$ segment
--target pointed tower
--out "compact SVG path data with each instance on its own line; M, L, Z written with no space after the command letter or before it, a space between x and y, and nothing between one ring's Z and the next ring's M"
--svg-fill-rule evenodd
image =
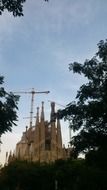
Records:
M57 140L57 159L63 158L62 157L62 141L61 128L60 121L61 120L57 119L57 138L56 136Z
M51 102L51 112L50 121L53 123L55 123L56 119L55 114L55 102Z
M41 113L41 122L44 122L44 102L42 100L42 104Z
M37 107L37 110L36 119L35 128L39 123L39 107Z
M34 134L35 132L34 137L34 144L33 147L34 145L33 152L34 156L33 159L34 161L38 161L40 156L40 128L39 115L39 107L37 107L36 121L35 124L35 129Z
M42 102L41 113L40 127L40 161L44 161L44 157L45 143L45 122L44 117L45 119L44 114L44 102Z
M55 119L56 121L55 114L55 103L53 102L51 102L51 119L50 117L51 123L51 150L52 160L56 160L57 156L56 158L56 130Z
M39 107L37 107L36 121L35 124L35 136L34 141L36 145L38 145L40 138L39 139L40 134L38 133L40 133L39 124Z
M61 148L62 148L62 141L61 128L60 120L58 118L57 121L57 139L58 147Z

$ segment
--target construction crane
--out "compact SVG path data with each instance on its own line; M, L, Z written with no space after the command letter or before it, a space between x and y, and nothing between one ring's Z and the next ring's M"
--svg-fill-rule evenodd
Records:
M51 102L55 102L55 104L61 107L65 108L67 106L65 106L54 101L48 100L48 102L53 103Z
M51 92L49 91L35 91L33 87L31 91L24 91L14 92L12 93L19 94L31 94L31 103L30 116L30 127L32 127L33 113L34 99L34 95L37 94L47 94Z
M23 119L30 119L30 117L23 117ZM36 118L36 116L35 116L31 118Z

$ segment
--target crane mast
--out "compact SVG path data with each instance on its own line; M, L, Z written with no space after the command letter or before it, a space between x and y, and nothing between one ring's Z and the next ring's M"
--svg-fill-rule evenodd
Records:
M32 94L31 101L31 105L30 118L30 127L32 127L33 114L33 108L34 102L34 98L35 92L34 94L34 90L33 88L31 92Z
M51 92L49 91L35 91L33 87L31 91L24 91L14 92L12 93L23 94L31 94L31 102L30 115L30 127L32 127L33 115L34 99L34 95L37 94L47 94Z

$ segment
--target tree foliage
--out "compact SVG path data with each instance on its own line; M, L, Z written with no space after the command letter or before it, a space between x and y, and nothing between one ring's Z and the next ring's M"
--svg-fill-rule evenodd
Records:
M16 16L14 17L19 16L23 16L23 3L27 0L0 0L0 14L1 16L4 11L5 10L6 10L13 13L13 16Z
M77 73L84 76L87 80L88 81L85 85L84 83L77 92L76 101L69 104L68 104L66 108L58 113L60 117L64 117L67 119L71 120L71 125L70 127L75 131L79 133L72 138L72 143L74 146L74 148L77 153L82 152L86 152L90 150L98 150L103 149L107 151L107 40L105 41L101 40L98 44L98 51L95 56L91 59L90 60L86 60L83 64L75 62L69 64L69 69L74 72L72 73Z
M19 161L17 161L13 162L1 169L0 174L0 189L5 190L9 189L14 190L16 189L31 190L37 189L42 190L56 190L54 189L61 190L81 190L85 189L90 190L90 189L95 190L103 190L107 189L107 169L103 170L97 167L93 167L89 166L85 162L85 160L59 160L54 163L47 164L45 163L39 164L41 163L32 163L24 161L23 162Z
M2 85L4 81L3 82L3 78L4 77L0 76L0 86L1 84L0 91L0 136L4 133L12 130L12 126L17 124L15 124L15 121L17 121L17 114L16 112L18 108L17 106L19 97L15 95L12 93L7 93L3 87L2 86Z
M13 14L13 16L16 16L14 17L19 16L23 16L24 15L23 12L23 3L27 1L25 0L0 0L0 14L1 16L5 9L6 10L9 12L12 12ZM46 1L48 2L48 0L43 0Z

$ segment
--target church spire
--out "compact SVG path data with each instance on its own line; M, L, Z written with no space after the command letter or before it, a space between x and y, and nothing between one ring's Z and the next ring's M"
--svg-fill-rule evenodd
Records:
M55 102L51 102L51 113L50 120L51 122L55 122L55 118L56 120L55 115Z
M55 119L56 121L55 116L55 102L51 102L51 116L50 120L51 124L51 151L54 152L56 151L56 124ZM55 157L56 160L57 158L57 156L54 155ZM53 152L52 155L53 156Z
M42 102L42 106L41 113L41 121L44 121L44 102Z
M37 107L37 111L36 118L36 124L34 125L38 125L39 123L39 107Z
M60 121L57 117L57 143L59 144L57 144L59 148L62 148L62 141L61 128Z

